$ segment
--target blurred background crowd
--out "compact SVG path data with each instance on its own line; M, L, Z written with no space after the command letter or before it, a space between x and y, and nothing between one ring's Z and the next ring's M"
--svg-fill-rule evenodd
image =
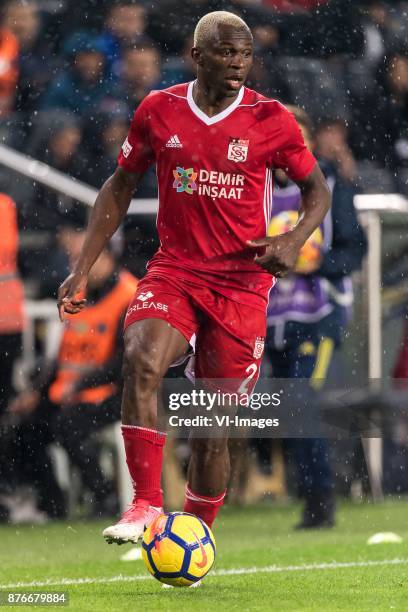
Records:
M355 193L408 193L408 1L376 0L192 0L183 3L179 0L11 0L0 3L0 142L98 189L113 170L135 108L150 91L193 79L195 75L190 55L193 28L200 17L211 10L229 10L244 17L254 34L255 62L247 86L307 112L304 120L315 153L325 163L337 182L337 212L348 202L350 217L339 218L337 227L350 228L337 236L341 265L333 259L324 274L333 281L359 270L366 250L365 238L351 209ZM77 384L55 402L65 407L57 420L50 406L49 386L58 379L58 364L31 363L29 392L13 401L19 384L5 366L1 373L2 396L0 415L11 414L0 433L3 437L3 457L0 450L0 520L2 513L1 490L16 477L37 484L37 505L44 516L63 517L68 509L51 470L44 468L40 479L34 465L48 466L45 445L59 439L93 496L92 512L96 515L116 513L116 493L94 461L96 451L89 440L89 418L75 417L75 428L72 432L72 405L83 405L72 397L92 385L115 385L120 374L120 338L115 336L115 349ZM74 199L15 173L0 164L0 191L14 202L8 228L19 226L20 247L15 268L6 271L19 269L27 297L36 299L53 298L79 248L88 210ZM89 288L97 302L115 288L124 267L139 279L158 244L151 215L127 216L119 241L102 256L98 278ZM402 233L394 240L405 220L395 217L389 224L391 239L384 233L386 249L382 283L388 288L387 317L407 316L405 273L408 265L408 246ZM24 317L22 313L14 328L3 326L0 312L1 357L11 363L19 356ZM399 470L404 464L405 484L388 480L391 491L408 490L406 454L401 460L400 448L406 448L408 434L399 432L398 451L388 455ZM355 377L365 365L366 353L360 328L348 356ZM258 445L258 476L271 477L271 446ZM135 197L155 198L158 192L153 168L146 175ZM119 419L119 403L114 390L104 419L93 419L99 429ZM188 452L183 444L176 449L177 462L169 461L175 481L183 480L180 470ZM20 429L18 415L31 414L41 402L45 407L39 420ZM35 356L46 352L46 332L40 330L33 340ZM408 351L403 344L396 375L408 377ZM245 467L237 477L252 483L250 496L256 497L266 482L257 486ZM281 465L278 452L272 493L282 494L282 473L276 481L276 471ZM337 484L343 492L350 493L350 476L344 473ZM358 461L353 451L346 462L356 475ZM5 449L14 456L12 470L5 469ZM353 257L346 256L346 240L355 247ZM115 319L115 331L120 329L123 311ZM39 436L44 440L42 446L35 443ZM16 244L9 250L17 257Z
M119 148L125 137L131 116L140 101L149 91L192 79L195 75L190 55L194 25L201 15L215 8L229 9L244 17L254 33L256 59L248 85L264 94L306 109L315 124L316 152L337 165L342 176L358 190L368 193L408 193L408 36L408 3L377 0L292 0L233 0L220 3L212 0L192 0L186 4L175 0L150 1L62 0L13 0L2 4L0 24L0 142L21 151L97 188L114 169ZM75 206L74 201L12 176L6 168L0 168L0 187L18 202L19 226L26 231L21 258L23 276L46 284L35 287L39 295L47 291L48 259L43 256L44 246L55 246L55 227L65 213ZM132 267L138 275L156 245L141 221L137 226L130 221L125 233L132 245ZM136 197L154 197L156 193L155 173L151 169ZM37 244L36 263L33 267L32 251ZM24 253L27 243L30 250L24 259Z
M149 91L192 79L194 75L190 54L194 26L199 16L215 8L231 9L245 18L254 33L256 60L248 85L267 95L304 108L316 123L316 150L336 162L343 176L364 192L408 193L408 45L407 41L408 3L377 0L319 0L279 1L235 0L222 2L196 0L186 3L176 0L105 1L83 0L74 3L67 0L16 0L2 3L0 27L0 141L98 188L113 169L119 148L125 137L131 116L140 101ZM55 227L61 213L74 206L74 202L17 180L5 169L0 169L0 186L17 199L20 224L26 231L35 230L41 245L53 240ZM138 192L137 197L154 197L156 193L155 175L152 170ZM138 244L142 257L155 249L155 244ZM38 275L39 265L32 272L28 256L26 275ZM131 231L134 245L142 228Z

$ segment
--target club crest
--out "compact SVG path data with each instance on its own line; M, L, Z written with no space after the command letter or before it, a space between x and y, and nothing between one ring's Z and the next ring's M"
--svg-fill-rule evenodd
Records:
M260 359L262 355L264 350L265 340L263 337L257 337L255 343L253 355L254 359Z
M249 140L239 139L241 138L235 138L231 137L230 140L228 150L228 159L232 161L239 162L246 162L248 153Z

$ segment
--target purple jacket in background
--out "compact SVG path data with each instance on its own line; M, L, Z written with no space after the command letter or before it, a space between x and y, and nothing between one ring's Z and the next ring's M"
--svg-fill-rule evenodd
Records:
M331 301L329 284L326 278L316 275L304 275L292 273L283 279L279 279L271 291L267 313L268 326L278 325L290 321L295 321L309 323L317 322L329 314L334 309ZM275 186L273 196L272 219L283 212L299 210L301 199L301 191L295 183L290 183L285 187ZM321 229L323 236L323 243L322 247L323 253L329 249L332 238L332 218L329 210L322 224ZM332 188L329 177L328 184Z

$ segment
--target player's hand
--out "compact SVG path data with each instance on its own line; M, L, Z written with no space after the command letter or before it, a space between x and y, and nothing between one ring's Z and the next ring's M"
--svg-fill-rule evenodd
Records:
M58 290L58 307L60 320L64 321L65 317L65 313L76 314L84 308L86 303L86 299L80 299L79 294L84 293L87 283L87 277L79 274L71 273L61 285Z
M295 267L298 256L303 243L299 241L299 238L292 232L288 232L284 234L255 240L247 241L248 246L258 250L263 247L267 248L265 254L261 256L255 256L254 261L265 270L276 277L283 277Z

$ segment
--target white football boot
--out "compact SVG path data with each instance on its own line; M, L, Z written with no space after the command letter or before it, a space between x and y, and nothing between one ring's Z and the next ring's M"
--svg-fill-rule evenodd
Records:
M128 510L125 511L118 523L107 528L102 532L108 544L115 543L120 544L129 543L137 543L142 536L145 529L148 526L163 512L163 508L151 506L147 501L138 499L134 501Z

